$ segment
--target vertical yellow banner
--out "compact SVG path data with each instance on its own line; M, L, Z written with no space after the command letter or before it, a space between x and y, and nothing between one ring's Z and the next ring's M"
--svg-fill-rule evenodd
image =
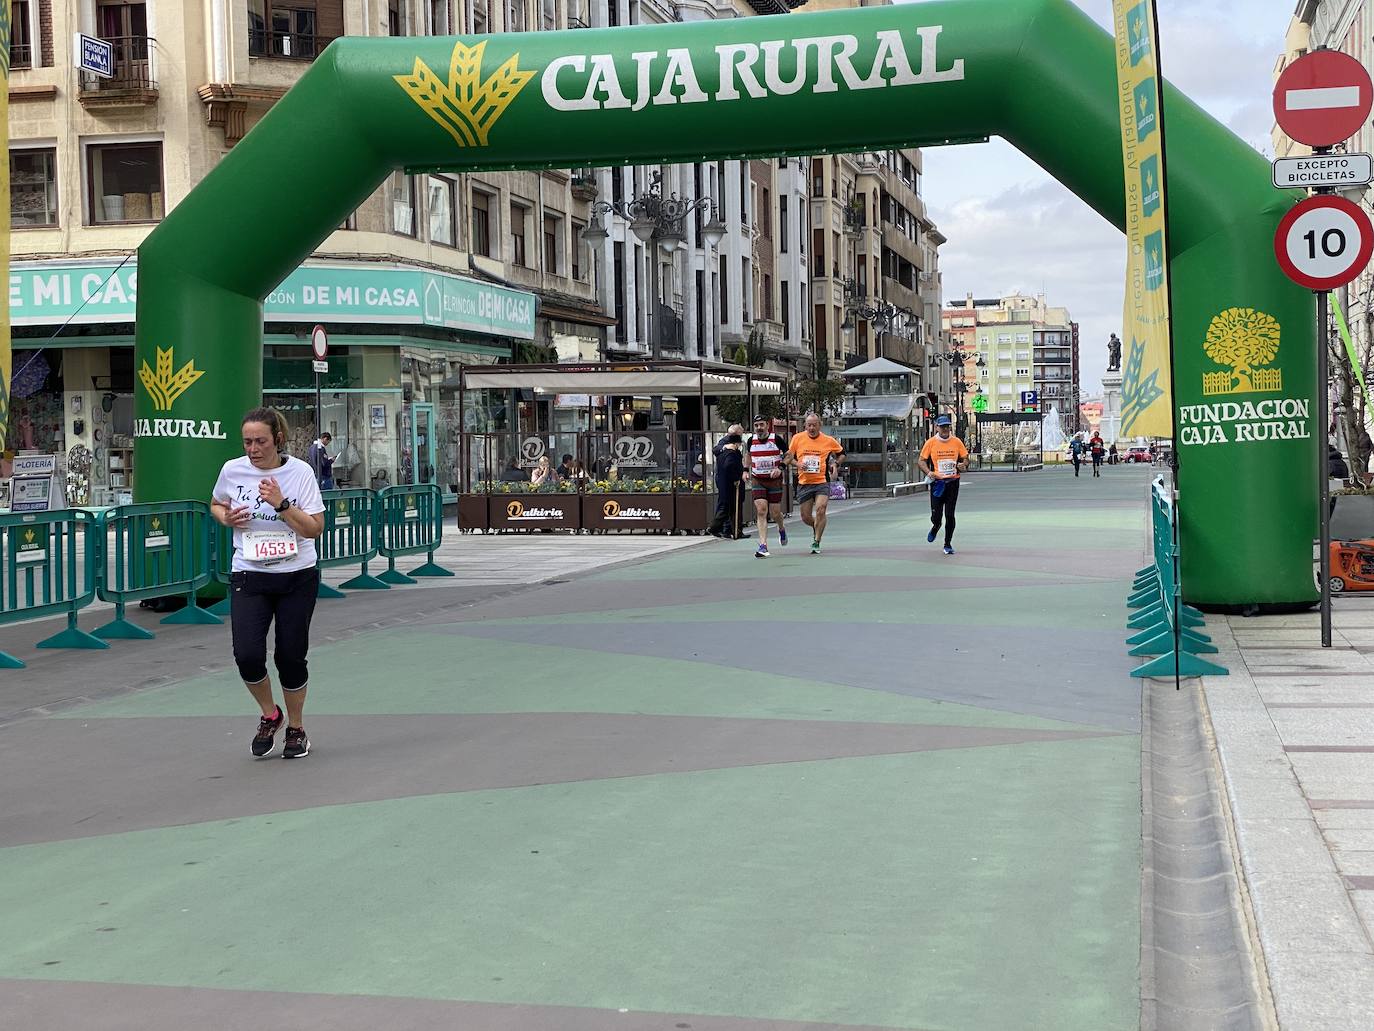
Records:
M1161 107L1162 84L1158 72L1155 0L1113 0L1124 169L1128 257L1124 306L1121 417L1121 436L1171 437L1173 433L1170 345L1168 260L1164 171L1164 146Z
M6 446L9 412L9 391L12 363L9 293L7 289L0 300L0 451ZM0 93L0 136L8 140L8 87L10 72L11 13L10 0L0 0L0 67L3 71ZM0 266L5 274L5 282L9 281L10 245L10 166L7 155L0 167L0 224Z

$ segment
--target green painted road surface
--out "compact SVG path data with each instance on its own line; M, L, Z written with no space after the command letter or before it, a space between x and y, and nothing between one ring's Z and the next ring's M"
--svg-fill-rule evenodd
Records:
M1144 552L1146 474L1113 468L1099 481L1055 471L974 476L963 488L954 558L928 544L925 497L837 509L820 557L795 519L791 545L757 561L748 542L710 542L657 559L436 612L315 643L307 723L315 751L304 761L254 761L247 751L257 718L228 660L227 630L211 631L185 660L193 675L140 689L131 665L98 701L0 727L0 1027L167 1029L191 1027L566 1029L921 1029L1105 1031L1138 1027L1141 875L1139 689L1127 676L1123 597Z

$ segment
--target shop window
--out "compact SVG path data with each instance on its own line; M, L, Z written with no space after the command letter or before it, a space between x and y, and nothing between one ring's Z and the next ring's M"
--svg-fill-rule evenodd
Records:
M392 222L392 232L398 235L413 237L417 235L415 212L416 203L414 177L398 171L393 174L389 181L389 190L391 198Z
M552 275L563 275L562 248L562 218L558 215L546 212L544 216L542 237L544 269L545 273Z
M342 34L343 26L342 0L248 0L249 56L306 60L314 60L333 39Z
M529 208L523 204L512 202L510 208L510 218L511 260L513 264L524 267L528 267L527 247L527 227Z
M455 182L451 178L440 176L429 176L427 182L427 193L429 220L429 237L431 242L448 246L456 246Z
M492 205L493 195L474 189L472 193L472 203L473 229L472 249L475 254L492 257L492 231L490 210Z
M58 208L55 154L55 148L10 150L10 177L11 223L14 228L35 227L50 227L58 225Z
M162 142L100 144L86 147L89 222L95 224L150 222L162 219L164 208L162 172Z
M27 69L35 67L35 57L33 16L36 5L32 0L11 0L10 66L12 70Z

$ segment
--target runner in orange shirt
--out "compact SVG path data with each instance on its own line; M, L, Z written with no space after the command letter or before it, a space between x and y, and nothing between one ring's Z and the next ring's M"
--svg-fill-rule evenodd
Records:
M812 554L820 554L821 542L826 526L830 484L830 469L832 461L836 471L844 459L844 448L836 439L820 432L820 417L813 413L806 416L804 424L805 430L791 439L784 464L797 467L799 484L798 501L803 522L813 528Z
M920 471L934 480L930 483L932 528L927 537L928 542L933 542L944 523L944 554L953 555L952 539L955 528L955 514L960 484L960 473L967 470L969 453L962 441L953 434L949 415L939 415L936 420L937 435L928 440L921 451L918 461Z

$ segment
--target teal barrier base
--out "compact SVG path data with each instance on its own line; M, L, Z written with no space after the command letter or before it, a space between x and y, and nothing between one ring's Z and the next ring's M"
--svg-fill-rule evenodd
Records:
M429 553L426 562L419 567L410 571L408 575L412 577L429 577L438 578L455 576L454 572L438 565L433 560L433 553Z
M344 582L339 586L346 590L389 590L389 585L368 572L368 563L363 561L360 574Z
M1139 643L1127 652L1132 656L1150 656L1163 654L1171 651L1174 646L1174 634L1166 628L1157 634ZM1183 651L1189 654L1216 654L1219 650L1203 635L1197 635L1185 630L1180 637L1179 643Z
M413 584L417 581L410 577L393 568L389 568L378 577L379 580L388 585L406 585Z
M1167 618L1162 604L1156 604L1149 608L1140 610L1130 617L1127 622L1127 628L1139 630Z
M230 615L231 609L230 598L226 597L205 610L216 616L221 617Z
M324 599L338 599L348 597L345 593L332 586L327 584L321 579L317 589L317 598Z
M93 631L94 636L106 640L142 640L153 639L156 635L152 632L135 624L121 616Z
M0 669L22 669L26 668L26 664L20 660L4 652L0 652Z
M160 620L161 625L222 625L223 621L219 616L192 603Z
M1229 671L1225 668L1187 653L1177 656L1177 674L1186 678L1206 676L1229 675ZM1169 652L1131 671L1130 676L1134 678L1172 678L1175 674L1175 653Z
M91 634L79 629L75 613L70 613L67 628L51 637L39 642L36 647L44 649L85 649L92 650L107 649L110 645Z

